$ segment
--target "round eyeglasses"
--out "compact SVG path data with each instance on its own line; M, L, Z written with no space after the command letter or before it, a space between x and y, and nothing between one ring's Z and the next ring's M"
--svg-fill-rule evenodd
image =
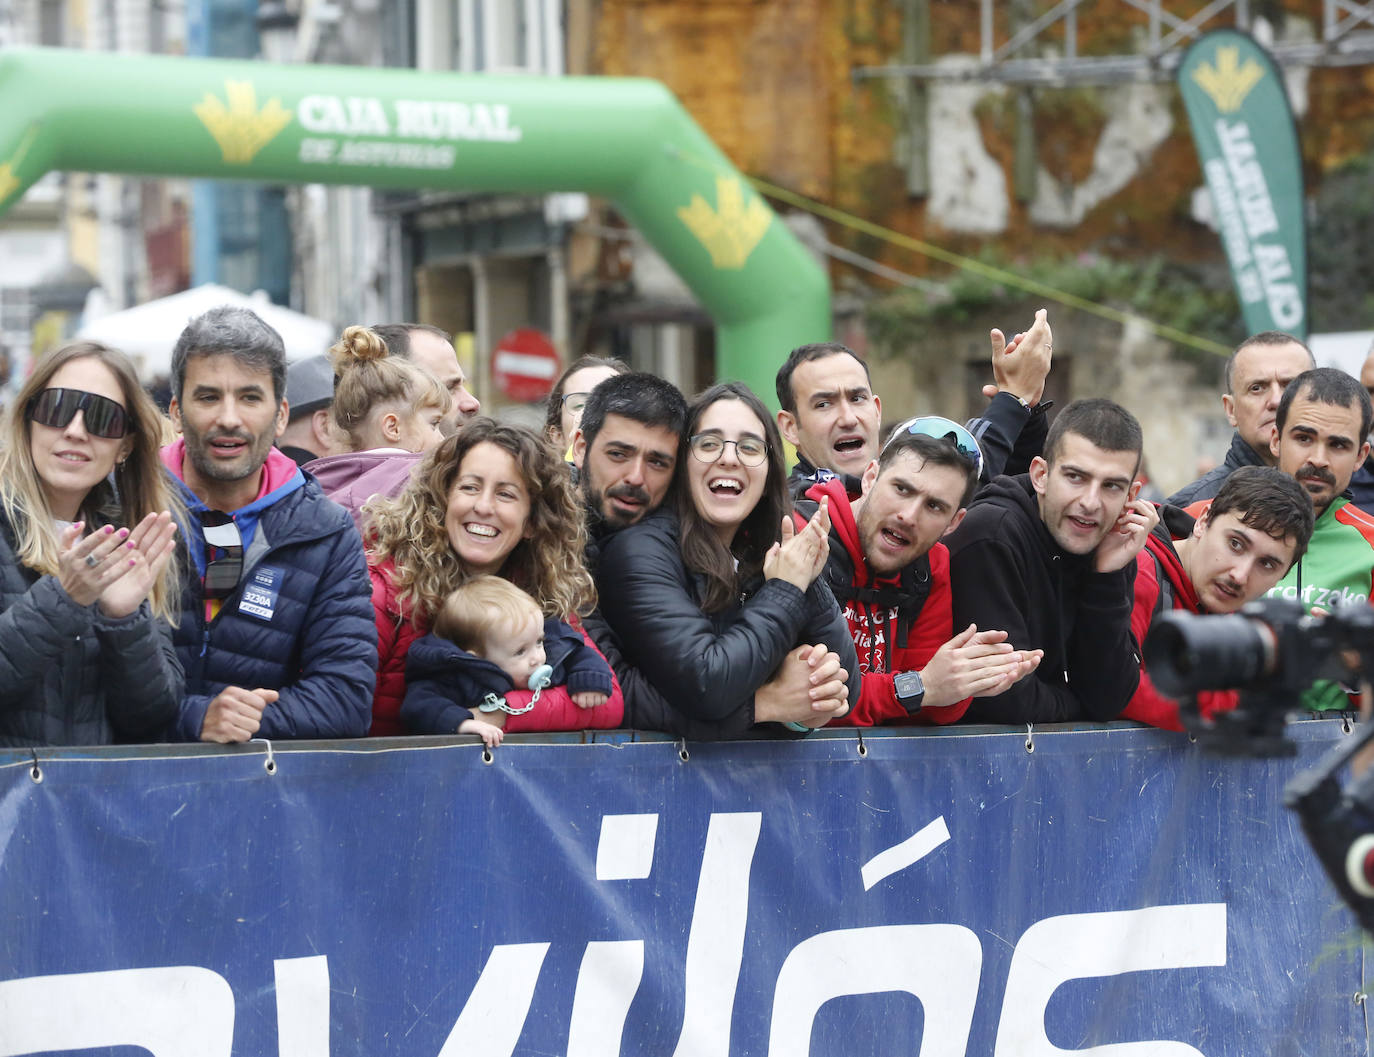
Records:
M727 445L733 445L739 462L746 466L757 466L763 464L768 454L768 447L764 442L755 438L746 437L739 440L727 440L714 433L693 435L689 441L691 452L700 462L713 463L720 459Z

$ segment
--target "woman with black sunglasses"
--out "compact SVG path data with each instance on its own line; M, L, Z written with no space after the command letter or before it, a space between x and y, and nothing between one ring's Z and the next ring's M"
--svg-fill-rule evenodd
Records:
M183 686L183 674L172 647L169 622L176 609L174 496L159 460L160 416L124 354L96 343L79 341L39 360L9 411L0 452L0 675L0 746L83 745L155 740L176 717Z

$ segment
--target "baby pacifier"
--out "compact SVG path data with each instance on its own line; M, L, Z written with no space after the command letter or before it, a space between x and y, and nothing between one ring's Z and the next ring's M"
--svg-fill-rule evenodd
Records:
M546 663L536 668L531 674L528 681L528 689L538 692L547 687L551 684L553 671L552 667Z

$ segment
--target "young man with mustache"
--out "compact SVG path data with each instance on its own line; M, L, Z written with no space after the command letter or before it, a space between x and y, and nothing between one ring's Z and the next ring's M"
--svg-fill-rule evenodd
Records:
M1161 519L1137 558L1132 631L1142 645L1157 614L1170 610L1215 614L1229 614L1269 591L1302 556L1312 534L1313 510L1307 494L1290 475L1275 467L1242 466L1228 476L1213 502L1196 520L1178 507L1164 506ZM1178 702L1158 692L1142 662L1139 685L1122 717L1172 730L1181 730ZM1237 691L1220 690L1197 694L1200 711L1204 717L1236 707Z

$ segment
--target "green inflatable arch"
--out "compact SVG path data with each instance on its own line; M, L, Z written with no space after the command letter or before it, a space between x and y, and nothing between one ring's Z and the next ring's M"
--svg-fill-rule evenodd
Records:
M642 79L467 75L363 67L303 66L42 49L0 51L0 213L13 204L34 181L53 169L217 179L526 192L582 191L611 200L682 277L718 325L718 375L745 381L770 403L775 369L790 347L830 336L829 285L822 269L662 84Z

